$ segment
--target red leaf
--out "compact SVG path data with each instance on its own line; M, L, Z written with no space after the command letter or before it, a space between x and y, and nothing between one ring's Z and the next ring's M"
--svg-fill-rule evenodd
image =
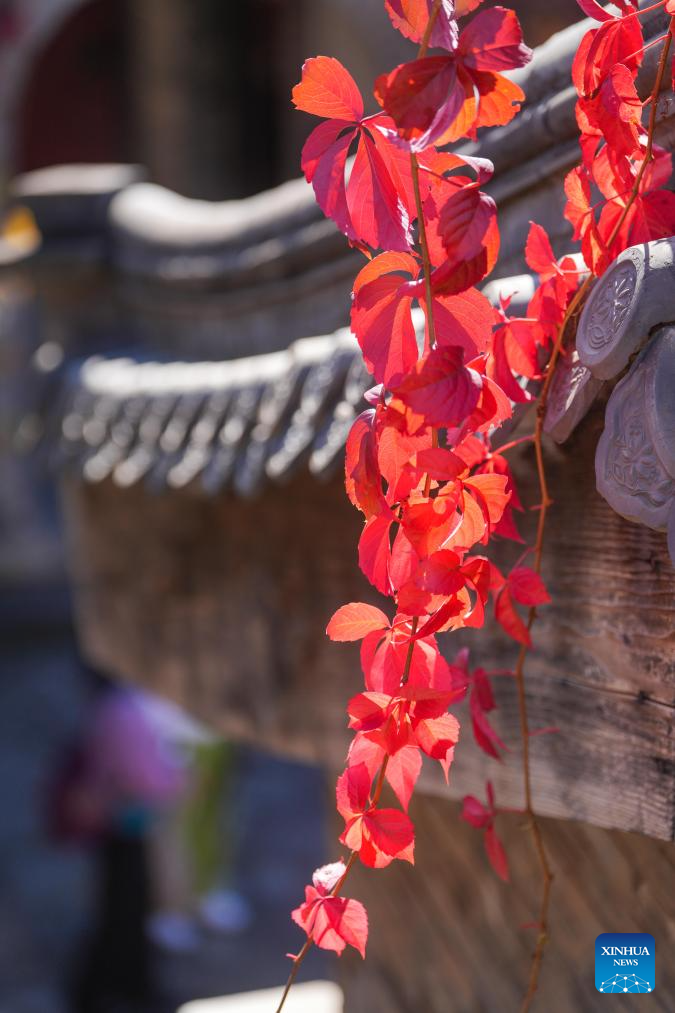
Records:
M529 647L531 646L531 640L530 633L515 609L508 583L500 590L495 601L495 617L506 632L516 641Z
M417 747L409 745L397 751L394 755L389 757L386 773L386 778L396 795L403 808L407 813L410 800L422 766L422 758Z
M480 704L477 694L473 693L470 702L473 734L477 744L486 754L498 760L502 760L497 748L506 749L505 744L490 723Z
M393 517L387 513L367 520L359 541L358 550L360 568L371 583L382 593L388 595L391 591L391 584L388 571L391 551L390 546L390 531L393 521Z
M577 3L585 15L599 21L607 21L612 19L613 15L608 12L595 0L577 0Z
M372 778L371 774L365 764L361 763L349 766L338 779L336 786L336 800L338 812L347 820L354 816L363 812L368 806Z
M417 464L434 479L441 481L450 481L455 479L467 469L464 461L451 451L440 448L429 448L418 452L416 458Z
M518 84L499 73L486 71L474 71L471 76L474 86L478 93L479 99L476 119L471 132L474 136L477 128L501 125L509 123L520 109L522 103L525 99L525 94Z
M615 258L624 249L632 245L670 236L675 232L675 193L665 190L655 190L637 197L633 204L609 252L611 258ZM598 226L601 238L606 242L617 224L625 206L623 201L613 201L604 206Z
M411 314L412 296L405 291L401 270L416 278L419 269L416 260L408 254L382 253L363 268L355 279L351 317L352 329L358 340L367 366L377 381L389 386L395 384L412 368L418 357L417 342Z
M389 620L381 610L371 605L364 603L349 603L339 608L335 613L329 623L326 631L331 640L343 642L359 640L375 630L389 629Z
M378 256L363 268L355 280L351 318L352 328L362 350L366 364L377 380L392 388L411 370L418 358L418 346L412 319L412 299L418 299L426 312L424 286L414 282L419 272L418 264L409 254L385 253ZM471 287L459 295L436 295L432 301L436 337L439 345L461 346L471 358L485 350L490 340L494 313L488 299ZM428 351L429 339L427 330L426 345Z
M489 824L493 818L491 812L474 796L468 795L463 798L463 806L461 814L461 818L472 825L475 829L481 829Z
M499 250L500 240L494 200L471 185L453 194L441 209L438 224L438 231L448 256L448 260L432 273L432 287L435 293L455 294L472 287L490 272L496 262Z
M340 840L350 849L358 852L363 863L372 867L383 868L396 857L414 863L414 828L406 814L398 810L373 808L369 800L371 776L365 764L361 763L347 768L338 780L336 790L337 808L347 824Z
M302 80L293 91L295 106L316 115L329 115L330 119L316 128L307 140L302 153L302 167L307 179L313 186L317 200L322 209L355 244L400 251L407 251L412 244L411 218L415 205L409 158L384 136L393 132L393 121L380 115L363 119L362 99L351 77L338 61L327 57L318 57L305 63ZM356 140L358 145L348 184L345 177L346 161L350 146Z
M395 122L399 135L410 143L411 150L419 152L438 142L454 123L464 102L464 92L457 79L457 63L453 56L426 57L402 64L389 73L378 78L375 87L375 94L382 106Z
M579 47L572 66L572 77L579 96L591 98L617 64L622 64L632 71L636 71L642 62L644 45L641 25L637 17L622 18L612 18L605 21L596 29L589 31L584 37Z
M498 7L480 12L461 33L458 48L458 52L466 67L481 71L500 71L524 66L532 59L532 51L523 42L522 31L514 11Z
M388 509L382 490L382 482L378 465L374 425L375 419L375 411L367 408L354 422L347 437L345 463L345 485L348 496L353 505L363 512L367 519L381 514Z
M558 264L552 249L549 238L544 228L534 222L530 222L530 227L526 244L525 255L526 261L531 270L540 275L542 282L559 273Z
M307 934L318 947L336 952L339 956L344 950L346 945L352 945L364 958L368 934L368 922L366 910L360 902L351 898L323 896L312 886L306 886L306 902L293 911L291 917Z
M470 288L456 295L435 295L432 302L436 339L439 346L453 345L463 347L468 359L486 350L490 340L494 319L494 311L488 299L474 288ZM427 318L426 350L429 351L428 316L426 309L426 302L422 300L421 304Z
M540 576L534 571L526 567L513 568L509 575L508 582L513 597L522 604L532 606L549 603L551 599Z
M459 724L452 714L445 714L436 718L423 719L415 723L414 728L415 736L421 749L433 759L444 760L449 750L455 746L459 737Z
M358 121L363 115L363 103L358 87L349 73L337 59L324 56L308 59L303 65L301 82L294 87L292 93L293 102L297 109L322 117L339 120Z
M491 865L499 877L505 882L509 882L509 873L508 862L504 848L493 826L488 826L485 832L484 840L486 852Z
M574 229L573 239L578 240L582 238L586 231L594 222L591 204L591 190L588 176L583 167L577 166L568 173L565 179L564 189L567 199L564 215L572 225Z
M591 127L596 127L602 134L612 152L613 157L640 158L643 152L643 140L646 144L645 134L642 128L642 103L636 90L631 72L621 64L616 64L603 81L596 95L592 98L579 100Z
M302 150L301 165L308 182L312 184L317 201L325 215L333 220L344 234L351 238L355 238L349 214L345 184L345 168L350 146L354 138L353 125L345 121L330 120L321 124L311 133Z
M364 843L360 851L360 859L368 866L380 868L385 866L395 858L414 864L414 827L408 816L400 810L392 809L372 809L362 818Z
M374 137L362 131L346 192L347 201L354 238L374 248L381 248L394 251L407 251L412 243L410 209L404 201L405 192L396 175L392 164L393 152L387 149L385 140L380 136L376 144Z
M401 401L417 414L422 416L429 425L459 426L476 406L482 385L480 376L473 370L463 366L463 350L453 347L433 349L425 358L417 362L413 371L398 388L396 392Z
M417 43L421 42L427 27L434 0L385 0L385 7L394 26L406 37ZM441 7L431 34L430 45L435 48L444 48L452 52L456 47L458 32L455 17L455 5L452 0L442 0Z

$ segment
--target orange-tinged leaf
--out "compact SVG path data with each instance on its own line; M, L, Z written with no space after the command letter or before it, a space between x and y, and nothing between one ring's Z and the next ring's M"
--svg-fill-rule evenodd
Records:
M328 624L326 632L331 640L343 642L359 640L375 630L389 629L389 621L387 617L380 609L366 603L349 603L339 608L335 613Z
M292 90L292 99L296 108L314 115L331 119L351 121L359 121L363 115L363 102L358 87L349 73L336 58L319 56L305 61L302 70L302 79Z

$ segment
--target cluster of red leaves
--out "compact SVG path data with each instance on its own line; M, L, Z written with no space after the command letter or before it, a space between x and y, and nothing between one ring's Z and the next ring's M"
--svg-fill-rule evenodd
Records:
M576 110L582 156L581 161L567 176L565 186L567 201L565 216L573 226L575 239L580 240L585 263L594 275L602 274L619 253L629 246L672 235L675 230L675 194L664 188L672 173L671 154L655 145L652 158L648 158L648 137L644 121L643 104L636 87L636 78L644 56L644 38L637 11L637 0L619 0L619 16L613 16L594 0L577 0L583 11L600 23L584 35L573 65L573 80L578 96ZM675 4L666 4L667 13L675 14Z
M364 688L346 707L353 739L337 789L337 808L346 825L339 840L368 867L383 868L396 859L413 862L415 837L407 809L425 756L440 763L447 779L460 729L449 708L467 696L473 734L478 747L498 761L506 747L489 719L496 706L490 674L480 667L471 672L464 651L450 665L439 652L437 633L483 626L490 601L495 619L517 643L530 647L530 633L517 606L536 607L551 600L539 576L520 561L504 575L482 550L494 536L522 542L514 516L522 507L506 459L494 437L517 403L529 401L586 267L597 275L626 244L675 232L675 197L660 188L670 171L670 157L661 151L639 177L648 146L634 80L642 58L643 40L633 1L619 0L620 16L612 17L594 0L578 0L583 10L600 22L582 41L574 66L583 161L567 179L567 213L581 241L585 264L570 256L557 260L544 228L532 223L524 253L540 282L524 317L510 317L508 301L496 311L477 288L497 262L499 236L495 203L481 188L493 174L490 162L438 150L459 137L475 137L477 128L510 122L525 95L503 72L523 66L530 58L515 13L500 7L479 10L483 0L384 0L392 25L413 42L429 42L432 50L378 78L374 95L382 110L367 117L357 84L337 60L321 56L307 61L292 97L297 108L323 118L302 149L302 166L322 209L369 259L354 282L351 324L376 385L366 396L369 406L354 422L346 444L346 494L365 519L358 547L359 566L374 587L393 601L393 619L371 604L351 602L337 610L326 631L334 641L360 641ZM342 875L328 889L321 869L293 917L314 943L340 952L349 944L363 953L368 929L364 910L355 901L338 898ZM494 827L499 810L489 783L487 807L471 796L464 799L463 818L483 832L488 859L500 877L508 878L507 859ZM617 229L634 181L639 180L640 197ZM383 790L389 788L401 808L379 806ZM601 211L590 206L594 187L605 197ZM462 28L458 19L470 12L473 18ZM429 35L432 9L437 16Z

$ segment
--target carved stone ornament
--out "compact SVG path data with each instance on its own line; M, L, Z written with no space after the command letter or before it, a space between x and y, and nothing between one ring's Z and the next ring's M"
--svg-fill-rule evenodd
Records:
M596 474L597 488L613 509L628 519L657 530L669 530L669 546L672 558L675 539L675 354L675 327L669 326L658 331L633 364L629 372L614 389L607 405L605 429L598 443L596 454Z
M544 426L544 430L558 443L565 442L590 408L603 385L602 381L593 376L589 369L581 363L576 351L565 357L560 359L556 367L550 390Z
M652 329L661 324L675 320L675 236L631 247L622 253L595 286L581 315L577 332L576 345L580 360L597 379L606 380L615 377L626 367L631 357L647 340Z

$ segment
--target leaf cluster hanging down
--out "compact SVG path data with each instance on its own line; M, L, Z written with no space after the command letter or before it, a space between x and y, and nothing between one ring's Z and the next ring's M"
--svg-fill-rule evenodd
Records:
M370 584L393 602L389 614L368 602L345 603L331 618L326 633L335 642L359 642L364 687L346 706L353 738L336 791L337 808L345 824L339 840L350 853L348 860L318 870L293 918L315 944L341 953L348 944L365 954L368 920L360 903L338 896L354 860L379 870L396 860L414 862L415 831L407 811L425 757L439 763L447 780L461 729L450 709L466 697L475 744L497 762L509 751L493 723L496 701L492 673L471 665L463 648L449 664L439 650L438 633L483 627L489 612L523 651L530 648L534 609L551 601L539 570L540 543L534 570L523 564L531 547L503 574L487 555L494 538L523 542L515 517L523 508L497 434L516 404L533 401L553 348L553 363L586 274L599 275L626 246L675 233L675 196L664 187L672 171L670 154L655 145L635 83L645 50L636 0L617 0L613 14L594 0L578 0L581 10L596 22L581 41L573 69L582 160L565 179L566 215L581 246L580 255L557 257L545 229L531 222L524 257L540 281L523 317L511 316L508 299L495 309L479 290L498 258L500 240L496 204L485 190L494 170L489 161L440 149L487 126L504 125L515 116L526 96L508 73L530 60L515 12L477 0L383 0L393 27L420 47L417 57L380 76L373 91L380 110L365 116L363 97L349 73L336 59L322 55L307 61L292 95L296 108L321 118L302 150L302 168L323 211L367 258L352 287L351 326L375 385L366 395L368 406L354 422L345 445L345 485L350 502L364 515L357 560ZM486 803L466 796L461 817L483 832L487 857L499 877L508 879L508 861L495 826L502 810L488 781ZM400 807L380 805L384 789Z

